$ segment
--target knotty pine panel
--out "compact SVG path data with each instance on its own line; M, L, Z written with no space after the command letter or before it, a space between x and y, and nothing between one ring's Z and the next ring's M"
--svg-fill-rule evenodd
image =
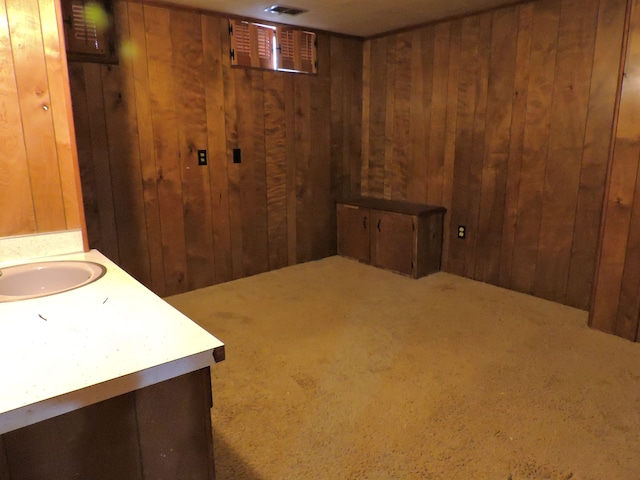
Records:
M13 207L0 209L0 236L28 233L37 231L34 208L29 179L29 172L23 132L21 125L22 115L20 106L14 66L14 61L5 61L0 64L0 104L4 113L0 118L0 141L4 147L4 151L0 161L0 204ZM0 56L5 59L12 59L11 40L8 23L0 21ZM6 2L2 0L0 4L0 14L3 18L7 18Z
M0 103L2 110L0 117L0 137L4 151L0 158L0 203L3 207L0 212L0 236L7 236L84 228L84 222L80 194L67 75L63 38L60 34L61 24L59 4L51 0L3 0L0 4L0 14L4 20L0 29L0 53L3 59L0 75Z
M92 245L111 245L112 253L122 267L159 294L167 295L330 255L336 253L335 198L360 193L362 97L362 40L319 34L319 74L305 75L231 67L226 19L199 11L130 2L116 2L116 30L121 41L131 42L134 56L121 58L119 66L70 63L71 89L77 118L105 128L78 128L81 167L88 192ZM197 166L196 153L200 149L208 150L208 166ZM242 164L231 161L234 147L242 150Z
M364 43L363 92L362 192L371 196L441 204L446 207L443 270L585 309L589 308L598 239L598 231L616 94L616 74L620 56L625 4L619 0L536 0L369 40ZM467 239L457 239L457 225L467 225ZM409 117L408 132L401 127Z

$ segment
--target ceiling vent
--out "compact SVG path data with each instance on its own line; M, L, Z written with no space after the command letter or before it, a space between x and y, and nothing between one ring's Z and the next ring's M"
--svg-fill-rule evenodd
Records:
M274 5L265 9L266 12L278 14L297 15L302 13L309 12L306 10L294 7L289 7L281 5Z

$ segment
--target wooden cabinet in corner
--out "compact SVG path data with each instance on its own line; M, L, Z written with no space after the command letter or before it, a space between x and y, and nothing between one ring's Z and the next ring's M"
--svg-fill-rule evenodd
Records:
M338 254L355 259L375 266L418 278L440 270L445 207L365 197L354 197L337 201Z

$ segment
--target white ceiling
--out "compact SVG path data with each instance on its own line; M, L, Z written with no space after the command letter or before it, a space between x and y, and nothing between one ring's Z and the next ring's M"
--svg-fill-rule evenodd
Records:
M514 0L283 0L279 2L275 0L165 0L169 3L194 7L207 10L274 22L351 35L366 37L453 16L475 12L498 6L514 3ZM308 12L294 16L269 13L263 11L274 3L290 7L305 8Z

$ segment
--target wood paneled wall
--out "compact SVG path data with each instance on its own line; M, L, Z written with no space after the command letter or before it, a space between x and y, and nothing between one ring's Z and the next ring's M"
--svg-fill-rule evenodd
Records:
M0 237L81 228L83 224L70 102L63 38L60 34L59 3L52 0L0 0L0 154Z
M362 165L361 182L363 195L439 204L447 207L443 260L446 271L585 309L589 308L617 87L617 74L620 61L626 0L538 0L366 41L364 48ZM467 226L467 239L457 239L457 225Z
M71 62L69 71L90 243L160 295L173 294L334 254L336 250L335 197L359 192L362 91L362 40L318 34L319 75L306 75L230 67L227 20L208 14L175 8L115 2L116 28L131 57L121 53L119 66ZM208 149L208 166L197 166L198 149ZM232 149L241 148L242 162L236 165L232 160Z
M640 309L640 176L638 176L640 164L640 0L633 0L631 4L630 23L615 139L604 210L600 251L590 322L592 327L635 341L639 341L638 332Z

